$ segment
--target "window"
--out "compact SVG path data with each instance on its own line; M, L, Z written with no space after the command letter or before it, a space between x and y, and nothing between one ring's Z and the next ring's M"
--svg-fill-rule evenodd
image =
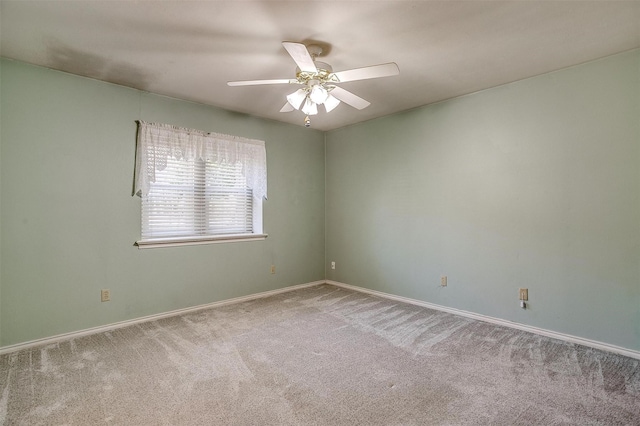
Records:
M262 199L266 197L266 159L264 142L225 135L207 133L165 125L139 122L136 167L136 187L133 191L142 198L142 238L137 243L140 248L188 244L199 244L233 240L262 239L266 237L262 232Z

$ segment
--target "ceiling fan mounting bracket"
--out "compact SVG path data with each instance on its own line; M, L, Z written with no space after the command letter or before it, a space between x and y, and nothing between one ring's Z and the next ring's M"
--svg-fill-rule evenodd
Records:
M309 53L314 60L322 54L323 50L324 49L320 46L315 44L311 44L307 46L306 46Z

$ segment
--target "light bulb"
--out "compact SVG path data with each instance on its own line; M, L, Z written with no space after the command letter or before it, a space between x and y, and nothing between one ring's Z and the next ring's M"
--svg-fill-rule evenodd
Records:
M340 100L329 94L324 102L324 106L326 110L327 113L334 109L335 108L340 104Z
M302 107L301 111L307 115L316 115L318 112L317 108L317 104L312 101L307 97L303 106Z
M304 120L304 124L306 128L310 127L311 123L311 121L309 117L310 116L306 116Z
M317 104L321 104L325 102L328 96L328 92L327 91L322 85L318 84L317 84L312 87L309 97L310 99Z
M287 100L295 109L299 109L306 96L306 93L304 89L298 89L297 91L288 95L287 96Z

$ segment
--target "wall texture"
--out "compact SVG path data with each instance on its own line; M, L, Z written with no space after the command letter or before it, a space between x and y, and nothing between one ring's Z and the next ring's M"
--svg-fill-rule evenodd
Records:
M139 317L323 279L324 275L324 136L321 132L264 120L19 63L3 60L1 64L1 205L1 231L0 320L2 346ZM132 189L137 119L265 140L267 149L269 199L264 204L264 231L270 235L266 240L173 248L138 250L133 244L140 236L140 199L131 195ZM99 297L101 288L110 288L112 301L102 304ZM270 275L270 265L275 263L277 274Z
M326 278L577 336L640 351L640 54L638 50L328 133L326 137ZM529 288L529 309L523 311L518 304L518 287ZM448 287L440 288L440 275L448 275ZM327 267L331 261L338 263L335 272Z
M638 350L640 349L640 53L635 51L328 133L286 125L5 60L0 65L0 347L138 317L322 279L335 280ZM137 119L266 140L269 175L269 199L264 205L265 241L144 250L132 246L140 232L140 199L131 196ZM529 287L529 310L518 308L517 288ZM112 302L99 303L99 289L111 288ZM449 286L439 287L440 275L448 275ZM278 267L275 276L268 273L271 263ZM328 267L330 260L338 262L335 272Z

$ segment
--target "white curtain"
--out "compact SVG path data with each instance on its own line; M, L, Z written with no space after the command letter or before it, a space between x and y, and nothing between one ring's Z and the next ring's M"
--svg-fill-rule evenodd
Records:
M156 171L161 171L167 166L167 158L171 157L178 160L193 161L198 159L213 162L241 163L247 186L252 190L254 198L267 198L267 182L266 153L264 141L214 133L208 133L197 130L182 128L164 124L149 123L142 121L138 121L137 145L134 194L140 196L148 193L150 184L155 182Z

